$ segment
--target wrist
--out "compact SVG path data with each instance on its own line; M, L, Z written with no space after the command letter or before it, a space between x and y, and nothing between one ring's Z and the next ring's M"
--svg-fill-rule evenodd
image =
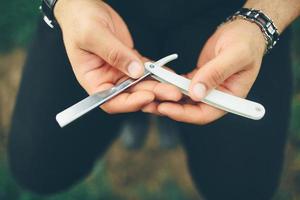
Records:
M247 44L247 47L255 56L262 57L266 51L267 46L266 41L259 27L255 24L245 20L238 18L235 19L222 24L219 29L227 30L231 32L232 30L238 36L233 38L232 39L231 43L234 43L235 41L239 41L243 43Z
M70 0L57 0L57 1L54 7L53 8L53 13L55 18L57 22L61 25L61 21L65 12L68 10L64 8L66 8L69 1Z
M264 55L267 50L268 45L266 41L265 37L262 32L259 26L249 21L238 18L231 22L240 26L244 33L245 40L249 42L248 43L254 48L252 50L256 52L260 55ZM246 40L246 36L249 39L247 40Z
M285 30L287 26L293 22L300 14L300 5L299 0L290 0L286 1L280 0L247 0L247 1L244 6L246 8L251 8L255 9L260 10L271 18L276 25L278 29L279 33L281 33Z
M265 53L269 52L276 44L278 42L279 38L279 34L278 29L275 25L272 19L259 10L244 8L240 8L236 13L229 17L226 21L232 21L238 19L242 19L242 20L250 22L260 28L261 32L261 33L264 37L266 45L266 49Z

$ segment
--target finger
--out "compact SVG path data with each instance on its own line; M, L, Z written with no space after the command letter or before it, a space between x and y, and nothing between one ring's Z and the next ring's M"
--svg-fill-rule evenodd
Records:
M193 78L192 77L192 82L189 90L191 98L198 101L204 98L209 90L215 88L226 80L227 78L236 73L243 70L243 66L245 66L248 61L247 56L243 55L241 48L237 47L233 47L230 49L224 50L218 55L207 63L198 69Z
M183 96L180 90L176 87L170 84L162 83L152 80L145 80L132 87L132 88L128 91L133 92L144 90L149 91L154 93L155 97L155 99L163 101L179 101L182 97Z
M161 112L160 114L157 108L159 104L160 103L155 102L151 102L151 103L147 105L142 108L142 111L146 113L149 113L157 115L162 116Z
M143 63L149 62L153 62L151 59L142 55L135 49L134 48L134 53L138 56Z
M257 73L254 71L242 71L231 76L224 82L224 86L227 86L218 88L220 90L229 94L230 94L244 98L247 96L257 76ZM248 78L251 77L253 78Z
M119 113L134 112L139 110L146 105L150 103L154 100L155 96L150 92L146 91L137 91L139 92L129 93L123 93L115 97L100 107L109 114Z
M133 78L137 78L144 74L144 66L139 57L135 53L133 49L128 47L121 42L108 28L103 25L99 24L99 27L93 27L94 30L89 32L88 38L84 40L83 44L84 48L93 53L97 55L106 61L110 65L118 69L129 76Z
M117 69L112 67L101 59L99 56L78 48L71 48L66 46L72 67L77 80L84 89L90 94L101 90L101 85L107 83L115 84L119 80L123 77L127 76L123 73Z
M86 90L89 95L92 95L98 92L99 92L110 89L110 88L114 87L114 85L110 83L105 83L103 84L102 84L97 87L87 87L87 88Z
M197 105L185 104L181 104L170 102L166 102L158 105L157 109L161 114L167 116L172 119L177 121L201 125L209 123L221 117L225 114L225 112L207 105L202 103Z

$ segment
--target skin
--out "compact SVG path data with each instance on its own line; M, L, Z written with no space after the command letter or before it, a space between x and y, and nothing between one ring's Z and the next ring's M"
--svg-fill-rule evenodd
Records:
M119 15L107 4L99 0L59 0L56 5L54 11L55 16L62 30L65 47L75 75L78 81L85 90L90 94L110 88L114 85L130 77L137 78L143 74L144 70L143 64L146 59L141 56L134 48L133 41L125 23ZM155 100L162 100L178 101L182 96L180 92L172 85L164 84L151 80L146 80L133 87L128 91L124 92L100 107L105 111L112 114L117 113L132 112L140 110L147 105ZM128 68L131 63L137 63L141 68L131 75Z
M192 101L183 97L179 90L173 86L150 80L143 81L128 91L121 94L105 104L101 108L109 113L115 113L132 112L140 110L151 113L167 116L178 121L196 124L206 124L216 120L226 113L200 102L211 89L216 88L240 97L246 97L258 75L266 46L262 32L256 24L244 20L238 19L221 26L207 41L199 56L198 62L193 71L185 75L192 80L189 93ZM128 77L137 78L143 74L142 64L146 59L135 50L131 36L122 18L110 7L102 1L98 0L59 0L54 9L54 14L61 27L66 48L75 76L83 88L90 94L109 88ZM300 0L248 0L244 6L261 10L272 18L280 33L294 20L300 15Z

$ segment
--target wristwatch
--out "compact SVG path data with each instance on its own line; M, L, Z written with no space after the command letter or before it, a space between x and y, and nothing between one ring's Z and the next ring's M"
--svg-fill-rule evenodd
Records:
M54 12L53 14L54 7L57 2L57 0L42 0L40 8L41 12L42 12L44 21L46 22L49 27L54 28L57 23L55 19Z
M263 34L266 41L266 52L264 53L268 53L277 43L279 39L279 34L278 29L275 25L271 18L269 17L260 10L251 9L247 8L241 8L241 9L236 12L236 13L229 17L226 21L231 21L237 18L241 18L250 22L254 23L259 26Z

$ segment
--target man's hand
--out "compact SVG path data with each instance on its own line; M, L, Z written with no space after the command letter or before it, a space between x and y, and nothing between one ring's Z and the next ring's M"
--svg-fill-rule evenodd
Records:
M199 124L205 124L213 121L219 118L226 113L203 103L194 103L200 101L211 89L216 88L222 91L241 97L246 97L258 74L266 46L264 38L262 33L258 26L245 20L236 20L221 26L211 37L207 42L200 55L196 69L186 76L192 80L189 93L194 102L190 101L185 101L178 103L166 102L155 105L153 103L145 108L144 111L149 112L154 112L156 108L159 113L178 121Z
M245 97L251 88L256 78L259 71L263 56L266 47L263 35L256 24L243 20L236 20L222 26L211 37L206 44L200 55L196 69L187 75L192 81L189 93L192 99L197 102L203 98L211 89L216 88L240 97ZM189 101L181 101L181 103L152 103L143 108L144 112L159 113L168 116L173 119L179 121L197 124L205 124L213 121L224 115L224 112L202 103L197 103ZM248 8L252 8L261 10L269 16L274 22L280 33L300 15L300 5L299 0L288 0L284 1L280 0L248 0L244 6Z
M122 19L110 6L99 0L59 0L56 5L54 11L55 16L62 30L65 47L73 69L77 79L83 88L90 94L107 89L124 80L129 76L133 78L139 78L144 72L144 67L141 56L133 49L133 41L125 23ZM128 92L124 92L102 106L102 109L110 113L131 112L139 110L144 106L156 99L169 100L176 100L182 96L174 87L152 81L146 81L137 85ZM171 95L167 91L171 91Z

